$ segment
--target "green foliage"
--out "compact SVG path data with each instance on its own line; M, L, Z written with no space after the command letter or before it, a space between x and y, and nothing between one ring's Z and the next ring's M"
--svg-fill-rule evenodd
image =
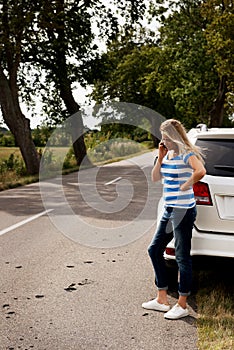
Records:
M138 142L147 141L151 138L150 137L149 133L145 130L139 127L137 127L133 125L117 123L113 123L111 124L103 124L101 127L100 137L105 136L106 139L125 138L130 140L134 140Z
M0 133L0 146L5 147L14 147L15 145L15 141L14 137L11 132L7 131L8 132Z
M212 18L205 16L203 5L211 3L211 9L215 9L218 1L213 1L202 2L198 0L168 1L161 0L157 2L151 0L151 12L152 18L157 18L161 25L157 36L149 38L148 33L141 32L140 38L135 32L132 36L120 36L108 46L107 52L98 60L99 72L94 75L94 90L92 96L98 103L104 100L113 100L137 103L152 108L166 117L174 117L180 119L186 127L190 128L201 122L211 124L210 112L214 107L214 102L220 92L221 71L224 64L230 81L233 70L230 62L233 56L231 37L233 23L232 16L228 13L228 22L225 26L225 17L216 19L220 24L215 26L222 44L219 49L210 43L209 34L212 26L211 22ZM226 118L223 122L224 126L228 124L227 119L232 113L227 107L228 100L226 97L226 104L221 103L219 120L221 124L224 107L226 112ZM233 96L233 91L229 83L229 96ZM217 53L220 58L220 69L217 63ZM229 4L229 12L234 9ZM229 51L226 43L230 43ZM141 39L145 34L145 40ZM222 56L218 53L222 51ZM228 60L223 59L228 56ZM213 16L215 12L211 11Z
M208 53L214 57L215 62L215 66L220 77L225 76L227 80L228 93L227 94L227 106L229 114L233 114L234 108L233 109L234 101L233 93L234 89L234 59L233 61L234 53L234 5L233 0L227 0L223 1L219 0L209 0L203 3L201 14L209 23L206 28L206 34Z
M141 128L132 125L117 123L113 123L111 124L103 124L100 131L92 131L88 132L85 136L85 142L87 150L88 155L92 162L96 163L100 162L104 162L113 160L117 158L125 157L136 153L143 152L141 151L149 148L144 145L151 140L150 134L145 130Z
M151 136L148 131L147 131L142 128L131 125L118 123L111 123L107 124L103 124L100 131L91 131L85 134L85 142L87 150L90 150L94 148L99 144L111 140L119 139L119 138L128 140L132 140L140 143L146 141L151 141Z
M228 93L225 100L225 85L221 87L220 82L223 78L223 74L227 74L227 81L233 80L230 75L233 74L233 17L229 16L231 11L233 13L233 1L210 0L206 1L194 0L184 0L179 2L175 1L169 1L170 13L166 9L163 13L163 17L160 17L159 10L161 6L154 3L153 14L161 18L161 24L160 32L161 44L166 52L165 57L165 63L168 69L166 70L162 81L159 81L160 88L167 89L175 102L176 109L180 112L183 121L191 126L192 119L213 125L213 120L209 117L216 119L214 122L219 126L227 123L223 116L227 119L234 113L227 107L228 99ZM217 53L220 57L220 62L225 62L225 57L228 57L229 61L230 72L221 72L217 59ZM227 23L221 15L222 8L229 13ZM229 95L233 95L233 89L229 83ZM219 46L215 41L218 35L220 39ZM217 110L216 115L211 113L215 107ZM214 103L215 101L219 101L219 105ZM163 0L159 3L166 4ZM220 98L223 93L224 99ZM165 85L165 80L169 81ZM226 39L229 45L226 45ZM211 36L213 39L211 43Z
M54 128L48 126L42 125L42 126L35 128L37 129L32 130L32 136L34 143L36 147L45 147L46 144L52 134L54 130Z
M8 159L0 161L0 179L5 176L10 172L14 172L16 176L21 176L26 174L26 169L23 161L19 156L15 156L12 152L8 158Z
M195 7L188 7L181 11L170 16L165 21L161 31L162 44L165 48L163 53L164 59L163 73L159 77L159 90L171 96L181 120L185 123L187 127L191 127L200 122L207 123L209 122L208 118L210 109L217 94L219 79L214 67L214 60L206 51L206 40L203 32L205 25L201 19L199 8Z
M104 100L110 100L114 99L118 101L134 103L148 107L164 115L168 116L172 115L174 111L171 98L157 92L157 85L156 81L149 78L159 69L161 58L161 50L151 42L142 44L143 39L138 37L120 36L118 40L114 41L109 47L107 53L103 54L102 58L98 63L102 67L96 76L94 76L95 84L92 96L98 103Z
M22 50L22 59L24 63L21 78L23 90L22 97L28 102L34 98L36 90L39 94L43 105L43 111L48 117L48 121L52 126L60 123L66 118L77 111L80 103L77 100L77 106L72 94L72 90L78 83L82 86L86 86L89 76L89 69L92 59L97 56L100 49L95 42L98 37L104 43L114 39L119 30L120 26L118 19L120 15L125 21L125 27L127 31L140 19L142 19L145 8L145 4L140 1L126 0L119 1L112 0L107 4L100 0L96 1L79 1L71 0L67 1L61 0L56 1L38 0L38 7L34 24L28 34L28 39L25 46L26 50ZM25 10L27 14L27 1L25 4ZM29 71L31 83L28 81ZM32 64L35 70L32 70ZM39 78L43 75L43 79Z
M110 161L114 161L117 158L127 157L127 156L141 152L144 147L140 144L136 142L130 140L124 139L118 138L120 139L114 138L116 139L111 139L100 143L95 147L89 150L88 151L88 155L94 164L95 163Z
M64 161L63 165L63 169L68 169L72 168L76 166L76 161L73 149L74 148L70 148L70 149L67 154Z
M86 86L89 75L89 67L93 58L97 56L100 49L96 43L98 37L104 44L114 39L123 24L126 31L130 31L138 21L142 19L146 8L145 3L139 0L112 0L105 4L102 0L90 1L60 0L56 1L38 0L11 1L0 0L0 27L1 31L0 42L0 56L1 66L8 71L6 75L11 76L10 69L14 63L13 71L15 75L11 81L17 84L21 100L27 103L29 108L35 106L35 101L39 98L42 103L42 112L48 116L48 122L53 125L59 124L70 115L74 113L74 108L79 109L80 101L76 104L72 94L72 89L78 85ZM120 25L120 16L125 23ZM30 113L35 114L32 108Z

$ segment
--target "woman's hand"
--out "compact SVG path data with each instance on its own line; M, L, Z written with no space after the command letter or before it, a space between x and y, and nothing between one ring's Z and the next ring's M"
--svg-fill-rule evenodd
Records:
M158 152L158 158L161 160L164 158L168 151L168 150L162 141L159 143Z
M159 143L158 152L158 156L152 171L151 176L152 181L154 182L158 181L162 178L161 173L161 166L164 156L167 154L168 150L162 142Z
M180 188L181 191L185 191L190 189L191 185L189 185L186 183L185 183L181 185Z

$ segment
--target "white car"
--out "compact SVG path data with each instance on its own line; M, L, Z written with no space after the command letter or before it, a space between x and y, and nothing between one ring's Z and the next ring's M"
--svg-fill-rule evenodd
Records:
M202 148L205 155L205 165L207 173L199 182L194 185L194 190L197 206L197 216L193 230L191 255L198 255L234 258L234 128L215 128L207 129L204 125L200 125L198 128L190 130L188 134L189 138L193 143ZM165 260L175 259L175 253L173 239L168 245L165 251Z

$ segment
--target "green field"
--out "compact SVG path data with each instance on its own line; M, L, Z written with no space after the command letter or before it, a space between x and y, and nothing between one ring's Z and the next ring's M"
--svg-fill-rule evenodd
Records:
M0 147L0 160L4 160L8 159L11 154L14 154L17 158L17 156L21 157L21 153L18 147Z

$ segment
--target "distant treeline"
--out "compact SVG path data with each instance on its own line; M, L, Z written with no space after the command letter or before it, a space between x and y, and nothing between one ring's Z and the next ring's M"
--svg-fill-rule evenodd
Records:
M137 142L152 141L151 136L149 132L141 128L130 125L114 124L110 124L106 125L103 125L100 130L91 130L87 128L84 131L85 141L87 149L91 149L101 142L109 141L107 140L111 139L122 138L132 140ZM32 135L33 141L36 147L45 147L47 142L52 134L56 128L46 126L42 126L32 130ZM0 147L17 147L14 136L10 131L5 128L1 127L0 130ZM66 146L69 135L67 135L61 131L61 133L56 134L56 139L53 139L53 145L61 147Z

